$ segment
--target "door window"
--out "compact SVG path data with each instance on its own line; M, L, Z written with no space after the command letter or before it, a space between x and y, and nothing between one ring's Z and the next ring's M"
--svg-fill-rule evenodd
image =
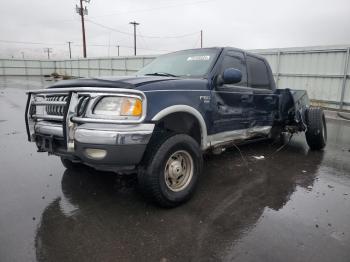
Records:
M269 72L266 65L265 61L256 57L251 56L247 55L247 66L248 70L249 86L253 88L266 89L271 89L271 87L269 77Z
M226 68L233 68L241 71L242 75L242 81L233 85L243 86L247 86L247 74L245 62L244 58L243 53L238 52L234 51L228 51L224 57L222 64L221 72L220 73L222 74Z

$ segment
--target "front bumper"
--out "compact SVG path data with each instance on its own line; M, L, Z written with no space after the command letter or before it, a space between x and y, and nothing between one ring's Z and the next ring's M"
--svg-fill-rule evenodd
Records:
M44 151L71 159L71 160L81 162L86 164L103 168L108 166L112 167L123 166L135 166L141 161L142 157L153 132L154 124L119 125L117 124L84 124L77 126L73 132L74 146L74 151L68 151L64 142L63 129L61 125L45 121L41 121L36 123L34 127L35 133L35 140L38 147L41 151Z

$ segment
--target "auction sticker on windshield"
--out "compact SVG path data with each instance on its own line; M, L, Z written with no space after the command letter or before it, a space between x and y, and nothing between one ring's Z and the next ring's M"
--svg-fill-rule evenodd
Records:
M187 61L206 61L210 59L210 56L208 55L205 55L201 56L192 56L187 58Z

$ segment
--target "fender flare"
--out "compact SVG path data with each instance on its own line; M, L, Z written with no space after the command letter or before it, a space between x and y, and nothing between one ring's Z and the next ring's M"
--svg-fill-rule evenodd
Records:
M202 150L206 150L209 147L208 142L207 127L203 117L201 113L196 109L190 106L186 105L173 105L162 110L155 115L152 119L152 121L158 121L165 117L166 116L173 113L181 113L181 112L190 114L196 118L200 125L201 130L201 146Z

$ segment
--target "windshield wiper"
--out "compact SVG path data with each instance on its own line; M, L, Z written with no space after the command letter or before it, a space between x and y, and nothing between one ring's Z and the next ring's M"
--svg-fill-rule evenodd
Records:
M176 75L164 72L155 72L153 73L149 73L144 75L149 75L162 76L175 77L179 77Z

